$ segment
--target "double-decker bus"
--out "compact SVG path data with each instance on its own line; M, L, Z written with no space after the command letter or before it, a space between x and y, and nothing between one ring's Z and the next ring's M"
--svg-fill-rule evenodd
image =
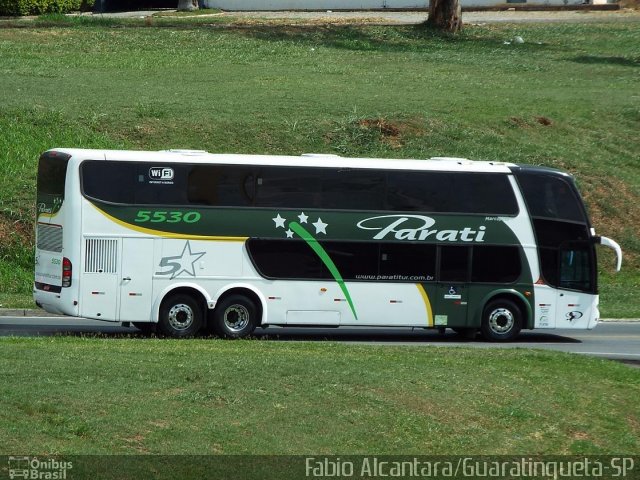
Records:
M39 159L37 190L36 252L34 300L48 312L115 322L130 322L142 329L154 326L170 337L190 336L207 327L228 338L249 336L256 327L281 326L450 328L471 338L479 331L488 341L512 340L522 329L593 328L599 320L596 257L596 243L616 249L619 270L622 251L613 240L596 236L571 175L547 168L452 158L417 160L346 158L332 155L272 156L215 154L197 151L134 152L59 148L45 152Z

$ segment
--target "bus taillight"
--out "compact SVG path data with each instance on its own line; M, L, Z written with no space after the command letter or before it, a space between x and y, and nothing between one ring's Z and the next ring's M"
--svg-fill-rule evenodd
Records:
M68 258L64 257L63 260L62 284L62 287L70 287L72 280L72 266L71 262Z

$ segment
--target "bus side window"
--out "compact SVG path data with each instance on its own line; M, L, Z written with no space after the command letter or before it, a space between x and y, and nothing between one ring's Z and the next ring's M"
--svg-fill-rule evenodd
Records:
M442 282L467 282L469 270L469 247L463 246L440 246L440 268L438 281Z
M378 276L379 269L378 263L379 249L378 243L360 242L323 241L322 244L328 254L345 280L374 279ZM323 278L332 278L332 273L325 267L323 267Z
M254 191L254 174L245 167L226 165L199 165L193 167L188 176L188 203L215 206L249 206L253 203Z
M519 279L521 274L522 268L519 249L514 246L474 246L472 260L472 274L471 281L482 283L512 283Z
M268 239L258 239L252 238L247 243L247 247L250 257L259 273L267 278L278 279L317 279L322 277L322 261L305 242L300 240Z
M388 172L386 203L387 208L394 211L418 211L429 212L434 210L433 206L429 204L425 190L425 174L421 172L413 172L410 176L403 172Z
M257 173L256 186L256 206L261 207L284 208L319 208L320 176L313 169L289 167L264 167Z
M92 198L108 202L119 204L131 204L135 203L136 192L145 187L146 177L142 176L142 183L137 173L137 166L129 162L120 162L85 160L81 166L81 171L83 194Z
M322 192L321 207L329 209L362 210L381 210L383 206L385 183L385 176L383 172L344 169L342 170L332 170L325 173L322 180Z
M387 277L400 277L399 280L414 281L433 281L435 278L436 256L436 246L432 244L416 244L390 243L381 245L380 275Z

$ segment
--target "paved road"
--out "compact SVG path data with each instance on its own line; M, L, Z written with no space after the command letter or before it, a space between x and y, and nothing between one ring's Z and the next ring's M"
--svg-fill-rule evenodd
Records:
M479 341L471 342L460 341L459 337L449 330L443 335L434 330L386 329L369 330L350 328L333 329L285 328L274 327L256 330L256 336L273 341L323 341L327 340L371 344L433 346L468 346L478 348L535 348L562 351L640 363L640 322L603 322L593 331L559 330L551 330L523 331L516 341L505 344L498 344ZM96 334L112 337L122 335L141 336L137 329L101 321L58 317L0 317L0 336L40 336Z

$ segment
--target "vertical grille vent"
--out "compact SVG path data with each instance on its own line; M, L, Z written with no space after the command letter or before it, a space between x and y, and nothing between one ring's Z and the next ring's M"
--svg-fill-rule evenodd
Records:
M117 262L118 254L117 249L118 243L117 239L95 239L87 238L85 246L85 262L84 273L117 273Z
M62 253L63 239L63 231L61 226L57 225L52 225L41 223L37 223L37 249L58 253Z

